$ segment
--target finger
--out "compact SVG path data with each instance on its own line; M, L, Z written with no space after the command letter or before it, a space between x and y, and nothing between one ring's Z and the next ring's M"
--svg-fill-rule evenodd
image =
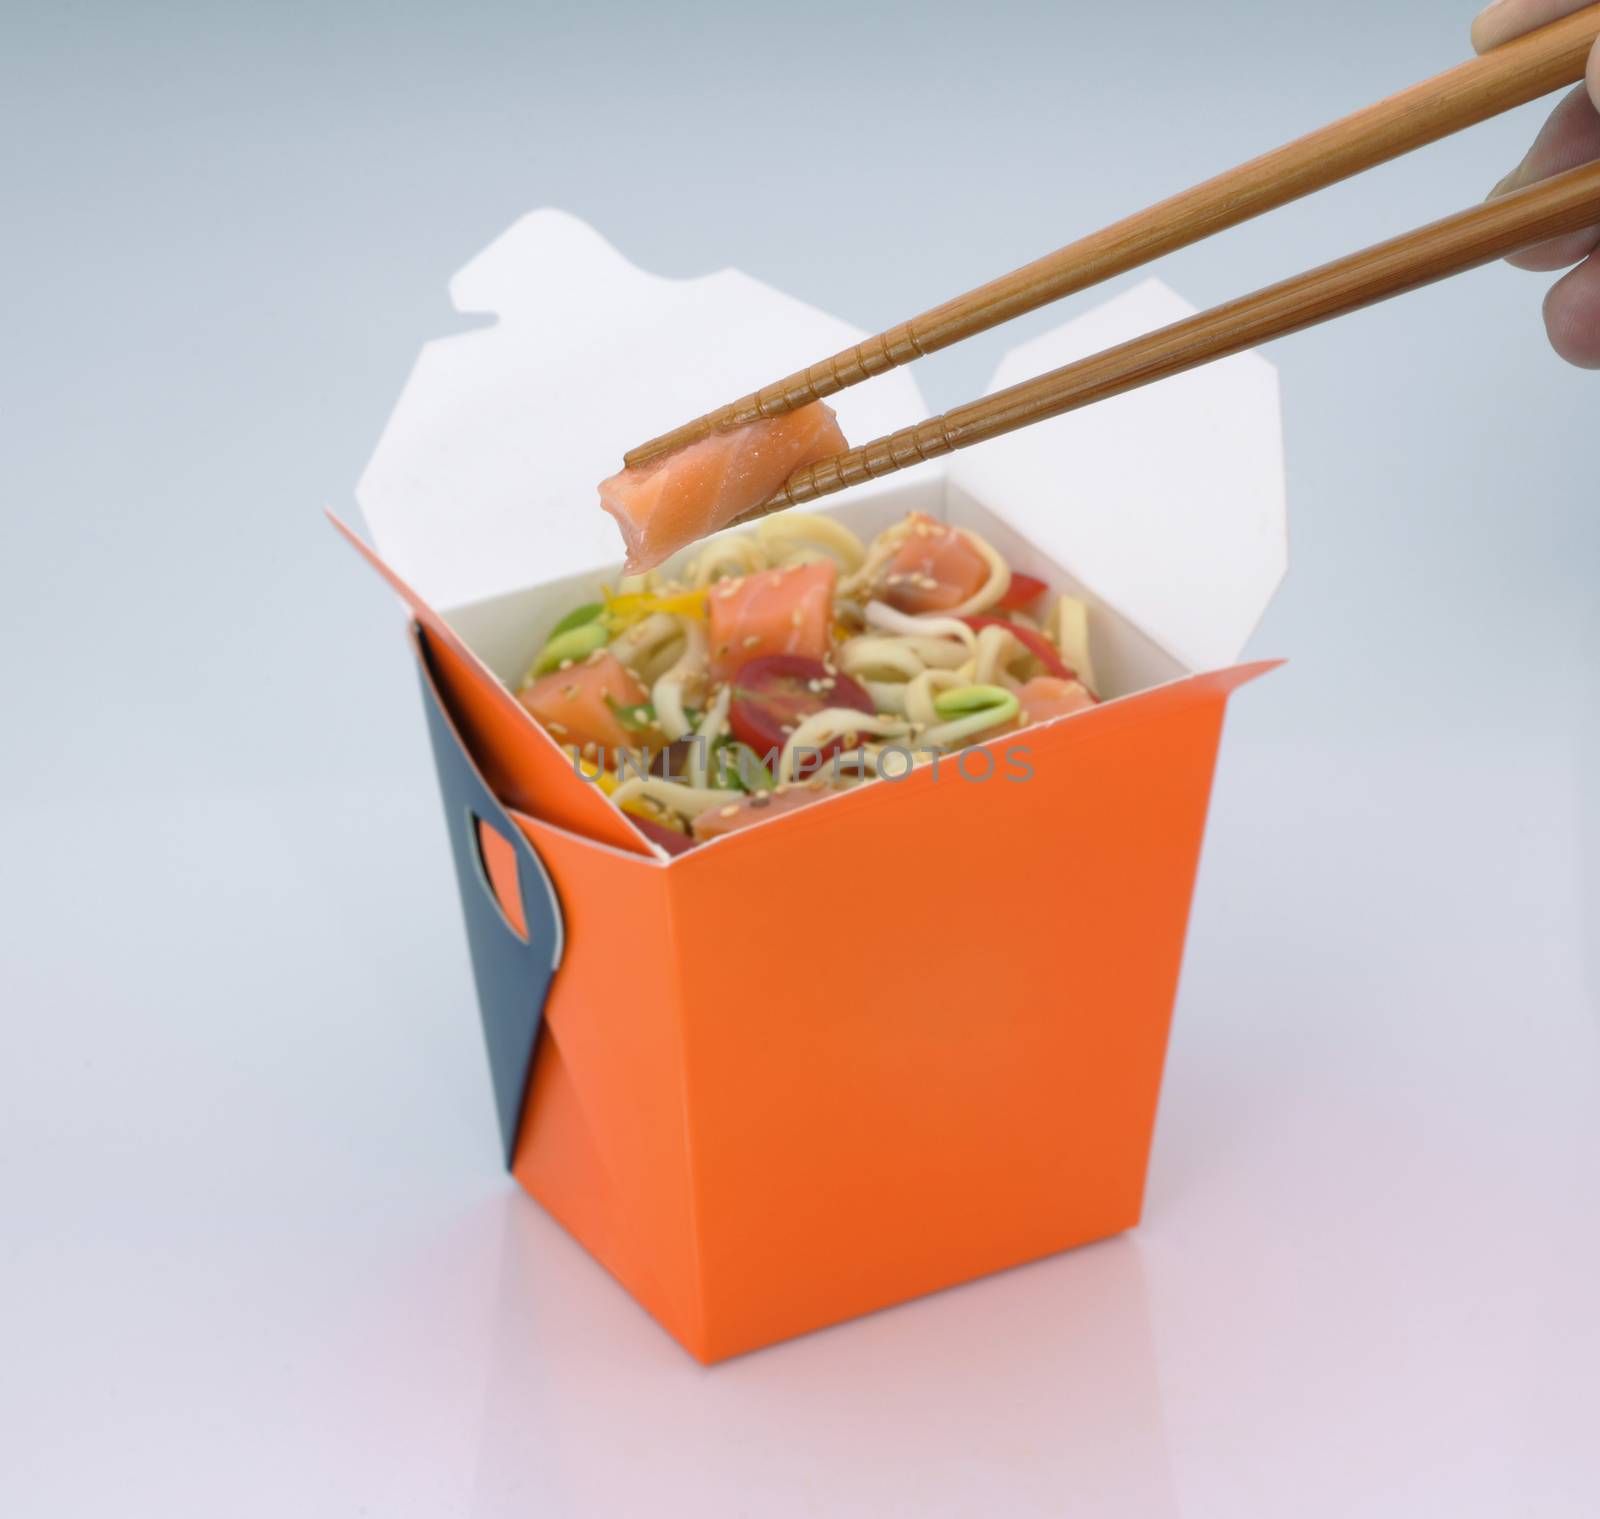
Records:
M1489 51L1522 34L1586 7L1593 0L1495 0L1472 23L1472 40L1475 48L1480 54Z
M1600 251L1596 251L1557 282L1548 293L1544 305L1544 317L1551 344L1561 357L1580 367L1600 370Z
M1584 87L1579 85L1559 103L1520 164L1493 189L1491 196L1507 193L1600 158L1600 112L1595 109ZM1520 268L1542 272L1564 268L1587 256L1600 240L1600 226L1553 239L1511 256L1508 261Z

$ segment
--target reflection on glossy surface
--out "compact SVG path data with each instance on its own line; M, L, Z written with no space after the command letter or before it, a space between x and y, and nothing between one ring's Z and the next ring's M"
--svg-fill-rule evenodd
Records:
M1600 1078L1583 974L1574 774L1559 750L1519 744L1450 774L1395 747L1384 752L1390 798L1341 791L1350 758L1256 740L1226 753L1155 1143L1145 1220L1135 1233L702 1370L498 1169L495 1126L436 802L423 772L415 789L333 807L183 801L131 817L109 805L76 814L0 809L29 875L0 880L0 914L13 919L92 880L109 903L90 955L76 926L27 938L0 965L5 1005L27 1013L0 1020L0 1350L0 1509L8 1514L261 1515L501 1516L766 1515L1252 1515L1592 1519L1600 1467L1590 1425L1600 1342L1592 1264L1600 1253ZM1524 805L1496 815L1479 807L1489 773L1515 775ZM1405 844L1376 877L1365 862L1398 831ZM1480 858L1499 861L1496 894L1482 891ZM1323 869L1301 869L1310 823Z
M605 1514L913 1515L982 1510L986 1488L1010 1515L1053 1515L1077 1511L1155 1519L1176 1515L1139 1246L1127 1235L721 1364L701 1369L529 1199L507 1199L492 1353L472 1513L486 1519L542 1513Z

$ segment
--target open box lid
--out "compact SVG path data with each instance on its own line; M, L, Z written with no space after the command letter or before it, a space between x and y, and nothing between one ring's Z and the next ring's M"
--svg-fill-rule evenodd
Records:
M546 208L523 217L456 275L450 293L460 312L494 314L495 323L426 343L356 493L382 557L434 607L447 608L618 562L615 524L597 508L596 484L619 467L621 450L769 380L860 341L866 333L732 269L684 281L639 270L579 218ZM1276 372L1259 355L1243 354L975 448L942 465L949 479L981 500L1192 670L1233 663L1281 579L1286 561L1285 494ZM990 389L997 389L1193 312L1194 307L1150 280L1004 356ZM829 399L849 440L863 442L928 415L912 375L898 369ZM936 475L938 464L852 489L852 497Z
M1277 369L1257 353L1245 352L953 454L948 475L1192 670L1223 667L1236 661L1281 581L1287 564L1286 493ZM987 393L997 391L1196 314L1194 308L1158 280L1148 280L1003 355Z
M616 524L598 508L597 483L620 468L623 450L772 377L855 343L868 334L731 268L688 281L660 277L635 267L581 219L555 209L540 209L521 218L454 276L449 291L462 313L492 313L497 322L426 343L356 491L369 531L386 562L433 606L444 609L571 574L614 566L623 556ZM847 437L869 437L929 414L912 377L901 370L832 399Z

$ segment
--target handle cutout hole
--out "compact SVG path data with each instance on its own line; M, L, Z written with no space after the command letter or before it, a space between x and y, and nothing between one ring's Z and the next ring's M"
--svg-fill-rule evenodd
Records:
M475 814L471 814L481 871L486 885L508 926L525 943L528 939L527 924L520 887L516 848L505 835Z

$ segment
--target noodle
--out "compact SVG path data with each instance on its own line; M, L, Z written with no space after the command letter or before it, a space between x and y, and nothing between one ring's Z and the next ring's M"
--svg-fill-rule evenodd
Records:
M971 676L972 684L995 685L1003 667L1019 654L1027 652L1021 643L1004 627L990 626L982 629L978 636Z
M979 614L994 606L1010 589L1011 571L1009 565L986 541L976 534L961 528L962 535L987 562L990 570L989 578L981 588L965 601L950 609L948 617L960 617Z
M1014 699L1010 706L979 711L939 725L929 729L920 736L919 742L929 748L946 749L973 739L988 729L997 727L1011 719L1018 710Z
M1064 595L1057 599L1053 621L1055 642L1066 665L1076 671L1080 679L1093 690L1097 686L1089 645L1088 605L1076 598Z
M920 729L930 729L941 722L933 703L938 693L957 688L966 683L961 675L956 672L943 670L927 670L908 683L904 689L904 710L910 721Z
M839 668L850 676L865 676L872 673L897 673L909 680L922 672L927 666L909 640L862 635L850 639L839 649L838 660Z
M708 783L712 747L725 734L733 687L725 684L716 693L695 734L695 740L690 747L689 768L692 783L697 787L705 787Z
M611 800L619 807L643 797L667 809L692 818L702 811L725 804L729 801L729 792L686 784L661 777L649 776L644 778L634 777L621 782L611 793Z
M702 589L724 575L739 576L769 568L769 562L758 541L746 535L712 540L696 556L691 563L686 579L691 588Z
M897 719L869 715L852 708L827 708L810 716L796 728L785 743L780 760L780 780L790 781L798 779L799 750L820 751L847 734L904 735L910 731L905 723Z
M814 558L818 549L826 552L846 574L857 571L867 557L867 551L857 536L842 524L826 516L791 511L763 518L756 526L755 538L776 566L796 562L798 553L809 552Z
M680 637L679 619L667 613L654 611L622 632L609 647L623 665L637 673L648 682L665 669L670 661L663 662L661 657L671 643ZM651 664L660 664L661 670L651 670Z
M864 615L867 623L896 634L923 637L954 637L970 648L976 642L976 634L970 626L953 616L931 614L913 615L902 612L879 601L871 601L866 606Z
M676 621L684 639L683 649L674 663L657 678L652 688L652 701L660 727L669 741L680 739L691 730L692 725L684 709L684 690L686 683L700 680L706 674L707 652L705 633L697 621L686 617L677 617Z
M1093 705L1086 603L1064 595L1037 622L1006 603L1013 577L1009 565L981 535L913 512L866 541L828 515L790 512L763 518L752 530L707 541L664 568L631 578L556 624L518 691L523 707L563 744L592 757L587 772L616 804L697 841L832 792L901 776L943 754ZM736 744L776 771L769 789L759 769L725 764ZM818 773L804 786L796 784L808 768ZM659 760L672 745L665 775Z

